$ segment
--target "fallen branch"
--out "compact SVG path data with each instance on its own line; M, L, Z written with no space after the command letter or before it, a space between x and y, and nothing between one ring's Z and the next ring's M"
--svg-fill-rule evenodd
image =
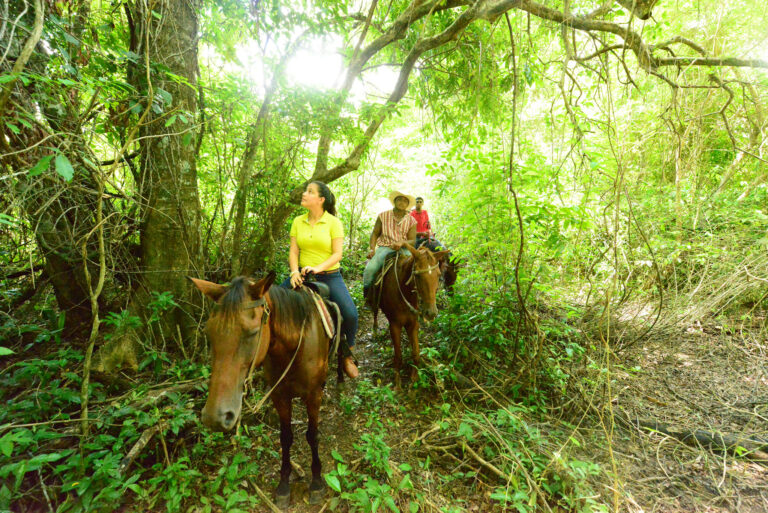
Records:
M121 462L118 468L118 472L122 475L128 468L146 446L155 434L156 434L166 427L166 423L162 421L157 424L145 430L131 449Z
M768 466L768 442L759 439L743 437L701 430L687 430L677 431L664 424L654 421L645 421L638 419L630 423L640 429L658 432L676 439L690 446L697 447L705 447L714 452L726 452L736 457L746 458L752 461Z
M252 479L248 479L248 481L254 489L259 496L266 504L273 513L283 513L268 497L256 484Z

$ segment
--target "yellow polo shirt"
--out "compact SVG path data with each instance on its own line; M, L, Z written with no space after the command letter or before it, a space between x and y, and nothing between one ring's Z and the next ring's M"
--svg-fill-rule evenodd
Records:
M344 234L343 226L341 220L325 211L320 219L312 227L308 220L308 213L297 217L293 221L290 232L290 237L295 237L299 248L299 267L316 266L327 260L332 254L332 240L336 238L343 238ZM334 270L340 268L338 263L326 270Z

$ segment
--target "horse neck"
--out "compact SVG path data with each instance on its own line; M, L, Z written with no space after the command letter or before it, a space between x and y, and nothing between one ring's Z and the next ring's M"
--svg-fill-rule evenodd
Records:
M415 259L411 254L409 256L397 261L397 278L401 288L405 286L407 281L411 278L413 270L415 263Z
M293 326L294 322L290 320L288 312L289 305L283 305L267 291L265 297L270 309L270 313L268 322L271 335L273 339L272 344L279 344L284 346L288 349L293 350L298 343L302 331L309 329L309 325L312 317L310 309L310 317L307 318L306 327L303 323L297 326ZM287 291L294 294L300 294L292 290ZM286 297L290 298L290 294Z

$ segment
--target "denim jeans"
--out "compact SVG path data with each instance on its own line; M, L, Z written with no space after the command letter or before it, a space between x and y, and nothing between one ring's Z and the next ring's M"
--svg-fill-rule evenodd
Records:
M363 285L366 290L372 285L377 273L383 266L387 256L396 252L392 249L384 246L379 246L376 249L373 257L367 262L363 275ZM407 248L402 248L398 251L404 256L410 256L410 252Z
M442 250L447 249L440 241L435 238L417 237L415 245L415 248L419 249L418 248L426 244L426 247L432 251L438 251Z
M329 274L318 274L314 276L317 281L326 284L329 288L329 299L337 304L343 319L341 329L342 333L345 337L347 346L351 349L355 344L356 333L358 329L358 313L357 308L347 288L340 272ZM279 285L285 288L290 288L290 276Z

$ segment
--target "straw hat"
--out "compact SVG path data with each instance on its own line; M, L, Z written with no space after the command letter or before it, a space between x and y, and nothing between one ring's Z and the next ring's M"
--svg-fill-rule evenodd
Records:
M395 199L398 197L404 197L409 201L408 205L405 210L407 210L415 206L415 200L414 196L407 194L401 192L396 190L390 191L388 198L394 207L395 205Z

